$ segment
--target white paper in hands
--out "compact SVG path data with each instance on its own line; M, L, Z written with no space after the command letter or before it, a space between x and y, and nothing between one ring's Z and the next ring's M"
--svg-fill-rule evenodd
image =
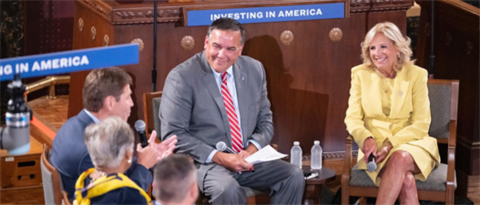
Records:
M267 146L256 152L250 156L245 159L246 162L253 164L280 159L287 156L287 155L277 152L276 150L269 145L267 145Z

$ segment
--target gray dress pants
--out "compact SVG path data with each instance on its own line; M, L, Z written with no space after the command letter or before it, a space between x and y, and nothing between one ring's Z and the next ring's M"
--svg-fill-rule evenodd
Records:
M252 188L269 194L271 202L271 204L301 204L305 185L303 172L300 168L296 167L289 163L281 160L274 160L276 161L265 162L254 165L254 172L243 172L240 174L229 170L219 165L213 164L206 173L205 178L197 180L203 180L203 183L198 182L204 186L198 188L210 199L210 203L215 205L220 204L246 204L247 198L245 191L240 187L244 186Z

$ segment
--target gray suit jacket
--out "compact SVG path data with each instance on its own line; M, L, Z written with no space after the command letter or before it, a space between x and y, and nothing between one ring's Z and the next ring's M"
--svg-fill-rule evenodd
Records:
M223 100L214 75L206 59L204 51L195 55L172 70L167 77L163 92L159 115L161 122L161 135L163 140L174 134L178 136L177 153L184 153L193 157L197 163L204 164L208 156L215 148L217 142L223 141L231 148L231 137L228 119ZM266 77L263 65L258 61L246 56L240 56L233 67L240 114L244 147L248 146L248 140L255 139L262 147L269 144L273 136L272 113L270 109L270 103L267 97Z

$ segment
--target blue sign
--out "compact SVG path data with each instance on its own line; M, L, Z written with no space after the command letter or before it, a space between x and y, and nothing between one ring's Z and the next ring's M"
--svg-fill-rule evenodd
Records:
M230 9L204 10L193 10L187 11L188 22L187 23L188 26L200 26L211 25L212 22L220 18L232 18L243 24L254 23L276 22L291 21L310 20L323 19L344 18L345 14L345 7L344 3L327 3L325 4L317 4L289 6L265 7L240 8Z
M73 72L106 67L133 64L137 64L139 61L139 53L138 44L124 44L105 47L84 49L62 52L21 57L5 59L0 59L0 81L12 80L16 73L20 73L21 78L52 75L56 74Z

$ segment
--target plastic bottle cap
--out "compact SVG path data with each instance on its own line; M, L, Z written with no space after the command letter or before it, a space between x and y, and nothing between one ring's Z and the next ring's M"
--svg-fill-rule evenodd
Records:
M300 143L298 141L294 141L294 143L293 144L298 146Z
M315 140L314 143L315 145L319 145L320 143L320 141L319 140Z

